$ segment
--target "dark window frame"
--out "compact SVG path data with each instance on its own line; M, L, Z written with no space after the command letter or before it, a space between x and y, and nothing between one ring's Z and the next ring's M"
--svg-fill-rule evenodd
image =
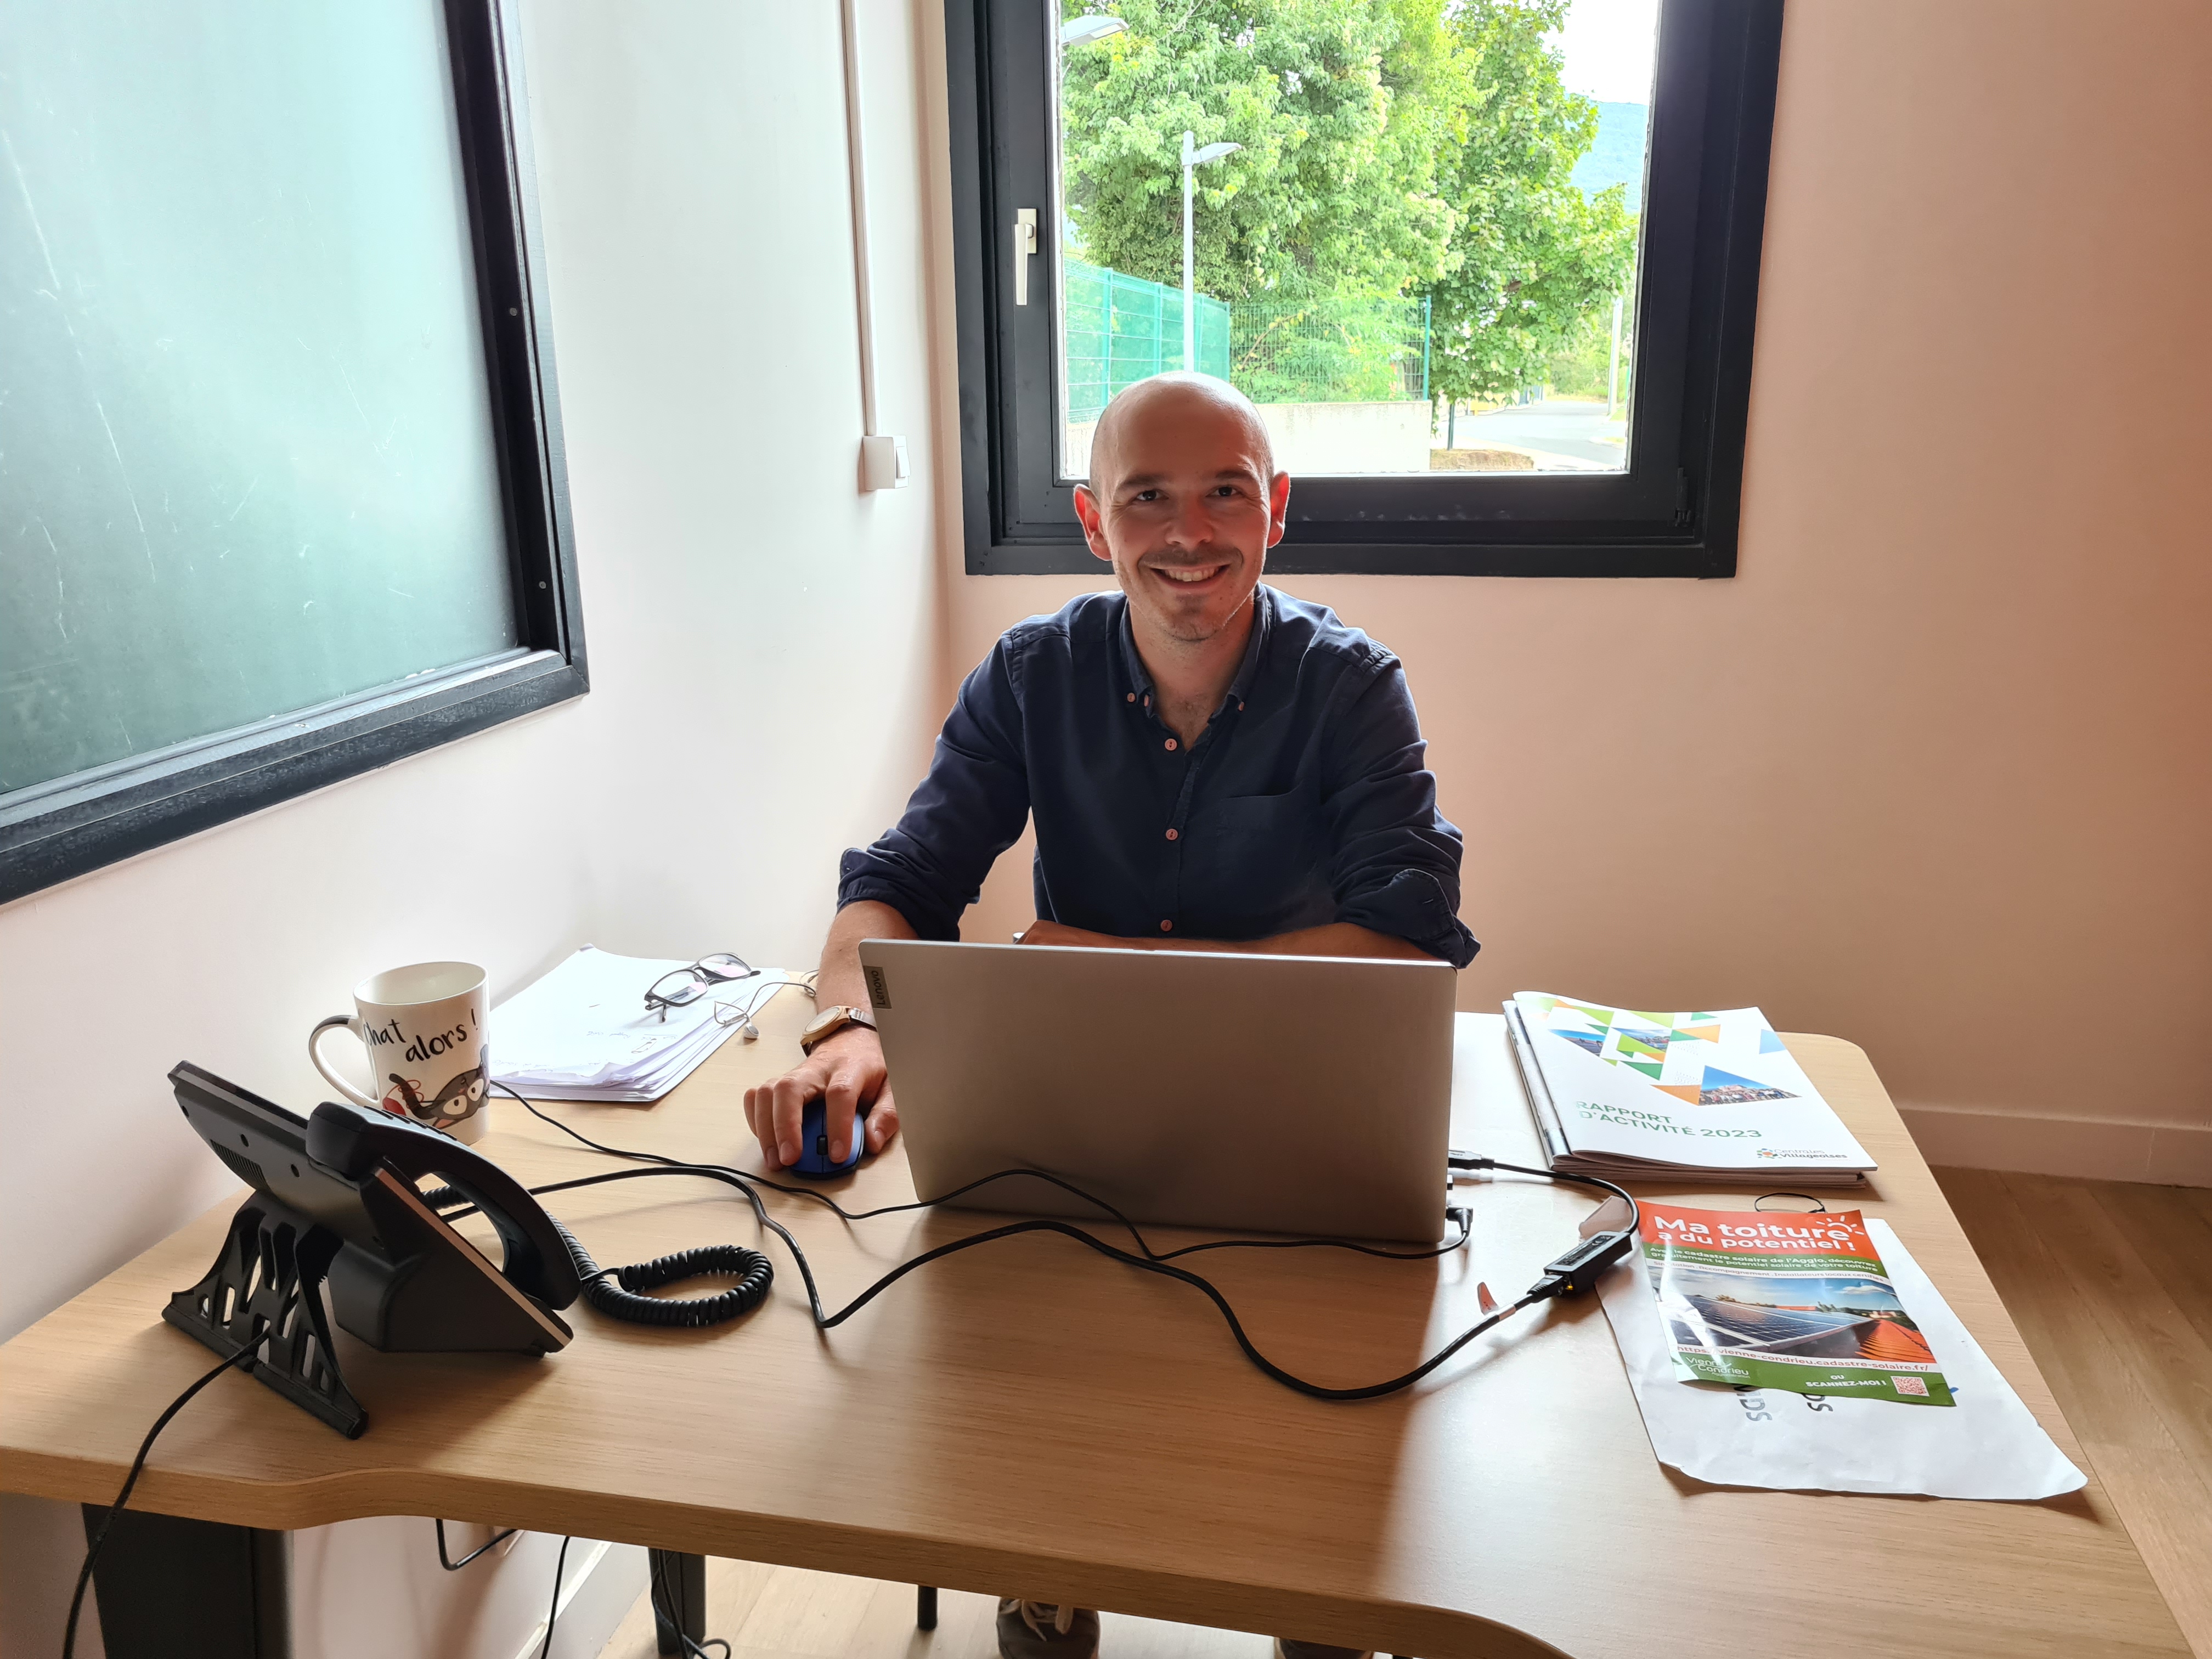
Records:
M0 795L0 903L586 692L589 684L554 364L534 167L523 83L520 0L443 0L506 524L505 533L519 644L512 650Z
M1729 577L1733 576L1783 0L1662 0L1647 181L1629 472L1607 476L1450 474L1298 478L1292 490L1289 529L1268 564L1283 574ZM963 532L969 574L1096 572L1073 515L1073 485L1057 478L1058 362L1053 328L1060 283L1058 237L1046 230L1029 265L1030 305L1011 304L1012 226L1017 209L1033 206L1049 227L1054 196L1048 0L946 0Z

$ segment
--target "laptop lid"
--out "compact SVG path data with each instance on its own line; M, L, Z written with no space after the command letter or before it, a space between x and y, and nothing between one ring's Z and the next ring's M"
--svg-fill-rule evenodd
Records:
M1433 1242L1443 1230L1455 973L1444 963L870 939L860 946L918 1194L927 1199L1010 1166L1046 1169L1105 1199L1139 1222L1215 1230ZM958 1201L971 1207L1068 1216L1098 1213L1050 1184L1016 1178L995 1182Z

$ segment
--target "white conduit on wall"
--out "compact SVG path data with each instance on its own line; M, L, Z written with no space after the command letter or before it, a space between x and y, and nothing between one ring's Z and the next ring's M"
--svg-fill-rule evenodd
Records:
M856 283L858 339L864 435L861 447L860 488L865 491L903 487L910 481L904 438L879 434L878 430L876 347L873 319L857 0L841 0L844 83L848 145L849 186Z

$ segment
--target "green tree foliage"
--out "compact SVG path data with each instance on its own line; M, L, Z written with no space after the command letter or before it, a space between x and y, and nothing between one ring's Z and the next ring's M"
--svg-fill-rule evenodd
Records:
M1064 54L1061 97L1066 195L1078 252L1095 263L1172 285L1182 281L1180 139L1190 129L1200 144L1229 139L1244 149L1199 171L1196 271L1200 289L1237 304L1258 373L1258 344L1278 318L1303 341L1297 379L1328 396L1377 380L1376 344L1397 325L1366 320L1353 301L1399 301L1375 319L1401 317L1405 296L1434 295L1437 337L1431 385L1441 395L1466 396L1534 383L1591 307L1606 303L1632 259L1633 227L1615 191L1588 202L1567 177L1595 131L1595 106L1565 94L1541 38L1563 18L1569 0L1108 0L1127 31ZM1285 396L1281 355L1269 351L1268 395ZM1343 339L1336 364L1320 319L1334 318ZM1066 17L1102 9L1096 0L1062 0Z
M1551 354L1542 377L1553 395L1604 400L1609 389L1608 367L1613 349L1609 303L1583 313L1561 346ZM1626 327L1620 344L1620 364L1617 380L1609 382L1625 401L1629 396L1634 341Z
M1629 283L1635 258L1636 227L1617 185L1589 198L1570 180L1572 169L1596 135L1597 111L1592 101L1567 94L1559 82L1559 63L1542 37L1564 23L1570 0L1483 0L1466 7L1456 20L1462 40L1477 61L1477 95L1444 188L1459 216L1452 237L1452 266L1433 287L1431 390L1441 398L1493 396L1544 382L1548 360L1587 338L1593 318Z
M1244 146L1241 153L1200 169L1197 226L1199 286L1231 301L1261 294L1396 295L1443 271L1452 215L1437 189L1437 119L1453 100L1396 95L1405 81L1443 82L1457 69L1454 44L1440 22L1441 0L1118 0L1127 31L1066 54L1061 86L1066 198L1088 258L1170 285L1181 282L1181 132L1192 130L1200 145L1224 138Z
M1425 315L1424 303L1419 298L1309 296L1295 300L1264 296L1231 306L1231 380L1258 403L1400 400L1419 395Z

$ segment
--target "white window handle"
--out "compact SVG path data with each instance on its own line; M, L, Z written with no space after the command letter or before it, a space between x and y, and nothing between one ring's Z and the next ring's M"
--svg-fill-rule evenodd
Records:
M1014 304L1025 307L1029 302L1029 258L1037 252L1037 211L1033 209L1018 210L1013 228L1014 264Z

